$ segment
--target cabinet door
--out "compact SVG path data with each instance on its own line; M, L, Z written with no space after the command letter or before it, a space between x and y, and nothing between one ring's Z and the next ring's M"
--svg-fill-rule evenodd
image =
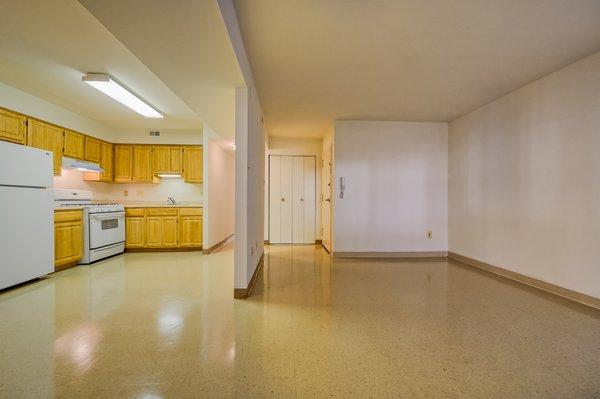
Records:
M106 142L102 142L101 147L101 160L100 162L101 166L104 170L100 176L100 180L109 182L113 180L113 145Z
M64 135L64 141L63 145L64 151L64 155L68 157L79 159L84 159L84 149L85 145L84 141L84 137L82 134L68 130L65 130Z
M100 163L102 156L102 152L101 141L92 137L85 136L85 142L84 146L85 152L85 157L84 155L85 160L96 163Z
M178 241L180 247L202 247L202 217L198 216L181 216L179 220L179 234Z
M59 269L59 266L78 260L82 257L83 236L82 223L80 222L61 222L55 224L54 232L55 236L55 267Z
M184 178L185 182L192 183L202 183L203 159L203 154L201 146L187 146L183 148L183 170Z
M0 140L4 140L21 144L26 144L26 133L27 129L26 122L26 117L9 111L0 109Z
M162 246L163 225L161 217L146 217L146 247L153 247L158 248Z
M169 172L169 147L165 146L152 146L152 154L153 172L154 174L158 173Z
M126 217L126 248L139 248L145 246L145 228L144 217Z
M114 145L114 173L113 177L115 182L129 182L133 181L133 176L132 172L133 168L133 147L129 145Z
M152 146L137 146L137 145L133 147L133 181L138 182L153 182L152 175Z
M63 131L61 128L38 121L37 120L29 119L28 124L28 132L27 143L29 146L46 150L53 152L53 157L54 175L60 175L62 162L62 149Z
M183 152L182 147L178 146L169 147L169 162L170 160L169 171L172 173L182 173L183 163Z
M177 217L162 217L162 247L176 247L178 243L178 221Z

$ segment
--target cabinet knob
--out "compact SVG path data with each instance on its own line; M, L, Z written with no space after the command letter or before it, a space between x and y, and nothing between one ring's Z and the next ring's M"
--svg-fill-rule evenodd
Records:
M281 201L284 202L285 200L285 198L281 198Z

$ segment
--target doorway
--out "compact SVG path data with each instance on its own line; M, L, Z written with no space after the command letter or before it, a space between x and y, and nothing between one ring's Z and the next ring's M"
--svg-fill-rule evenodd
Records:
M314 244L316 236L315 226L316 222L316 183L315 168L316 156L291 156L269 155L269 243L278 244Z
M332 192L332 161L331 146L324 149L322 156L322 179L321 183L322 187L321 206L322 230L322 245L330 254L332 250L332 203L333 199Z

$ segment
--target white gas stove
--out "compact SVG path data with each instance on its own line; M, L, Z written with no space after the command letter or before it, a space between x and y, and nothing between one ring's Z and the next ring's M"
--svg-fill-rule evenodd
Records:
M101 259L124 252L125 242L125 214L123 205L112 202L102 202L94 201L93 194L87 190L54 189L55 208L72 208L79 207L83 208L84 245L83 252L83 256L79 263L82 264L88 264Z

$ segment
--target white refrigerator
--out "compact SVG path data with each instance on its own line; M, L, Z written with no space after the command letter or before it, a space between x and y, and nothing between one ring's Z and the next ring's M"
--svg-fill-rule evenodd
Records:
M53 180L53 152L0 141L0 290L30 280L46 275L54 271L54 261L53 194L52 190Z

